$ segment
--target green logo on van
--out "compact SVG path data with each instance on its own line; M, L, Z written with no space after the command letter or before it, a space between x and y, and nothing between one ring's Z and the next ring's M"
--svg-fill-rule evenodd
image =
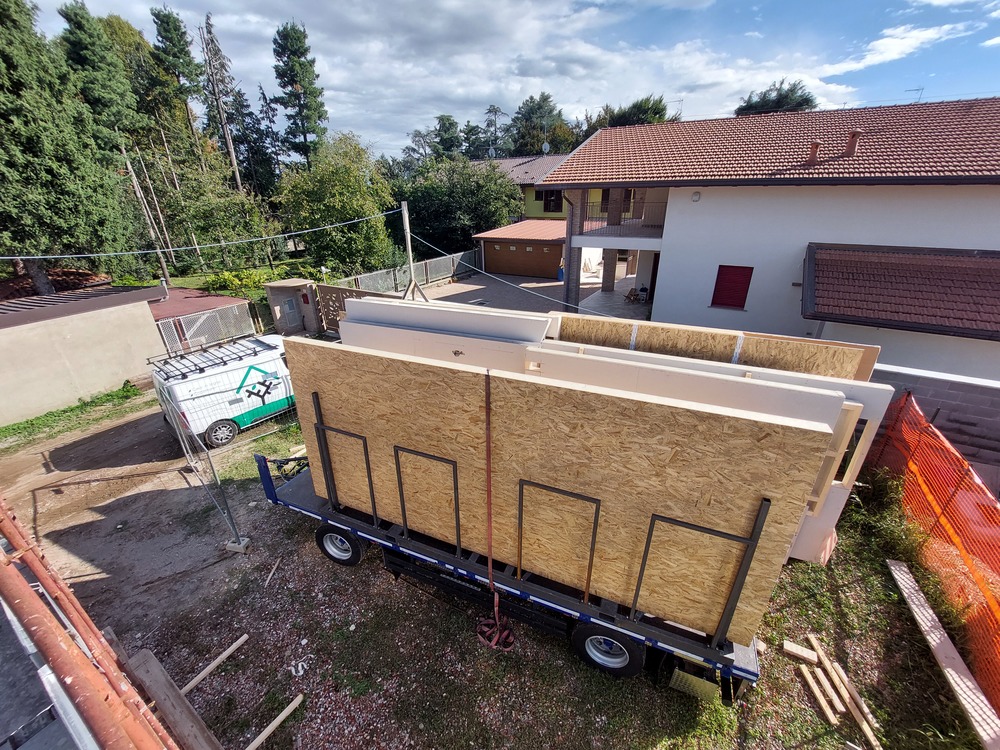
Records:
M243 390L251 376L254 372L259 373L262 377L260 381L251 384L245 391L246 398L258 397L261 401L261 405L264 405L267 397L274 387L278 386L278 377L276 373L272 372L268 372L256 366L250 366L247 370L236 390L237 393Z

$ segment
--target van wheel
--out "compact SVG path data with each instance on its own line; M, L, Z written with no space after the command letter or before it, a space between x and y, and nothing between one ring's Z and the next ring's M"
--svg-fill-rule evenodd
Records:
M572 644L579 657L589 665L614 677L622 678L635 676L642 671L645 657L645 645L640 643L617 631L592 623L580 623L573 631L571 638Z
M221 447L230 443L236 436L239 432L239 428L237 424L231 420L223 419L212 423L205 432L205 438L207 443L213 447Z
M348 566L357 565L361 560L366 547L365 542L354 535L330 524L323 524L316 530L316 541L319 548L329 559L341 565Z

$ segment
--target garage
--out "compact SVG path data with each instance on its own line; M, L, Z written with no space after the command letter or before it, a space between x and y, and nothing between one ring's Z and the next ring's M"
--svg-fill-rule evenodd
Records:
M527 220L478 234L473 237L480 242L486 273L557 279L562 256L565 234L565 222L561 220Z

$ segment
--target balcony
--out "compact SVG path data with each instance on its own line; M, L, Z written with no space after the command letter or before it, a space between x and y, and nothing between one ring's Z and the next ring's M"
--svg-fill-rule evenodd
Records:
M574 246L579 242L586 246L619 247L623 249L633 249L631 245L636 244L635 249L659 249L659 241L662 239L667 202L626 201L619 212L614 211L614 206L604 202L589 203L584 205L583 232L574 238ZM621 243L621 238L630 238L633 242ZM616 242L609 242L606 238L612 238Z

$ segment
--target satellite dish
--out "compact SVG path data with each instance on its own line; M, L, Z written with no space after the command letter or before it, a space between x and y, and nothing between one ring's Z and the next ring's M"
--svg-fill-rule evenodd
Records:
M492 159L496 157L496 152L495 148L491 146L488 150L488 156L491 160Z
M542 150L543 154L548 154L551 149L551 148L550 144L546 141L542 144Z

